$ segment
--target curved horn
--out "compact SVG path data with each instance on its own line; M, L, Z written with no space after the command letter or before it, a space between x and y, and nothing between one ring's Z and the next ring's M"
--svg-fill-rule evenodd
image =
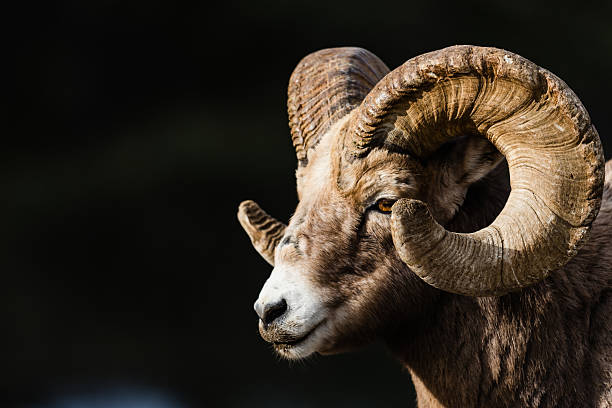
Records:
M268 263L274 266L274 252L277 245L284 233L286 226L269 215L260 208L254 201L249 200L241 202L238 212L238 219L242 226L249 236L254 247Z
M393 238L401 259L426 282L445 291L476 296L499 295L537 282L568 261L586 241L589 229L599 210L603 188L604 163L601 143L586 111L578 98L563 81L548 71L517 55L500 49L469 46L454 46L411 59L381 80L360 105L347 129L354 136L355 154L362 155L374 146L399 149L419 158L425 158L445 142L461 134L479 134L487 138L507 158L512 190L504 208L491 225L477 232L464 234L447 231L434 220L425 204L416 200L402 199L393 206L392 221Z
M293 143L300 167L308 164L308 151L315 147L322 135L339 119L359 105L371 89L389 70L383 62L367 50L351 47L320 50L307 56L301 60L291 76L288 91L288 113Z

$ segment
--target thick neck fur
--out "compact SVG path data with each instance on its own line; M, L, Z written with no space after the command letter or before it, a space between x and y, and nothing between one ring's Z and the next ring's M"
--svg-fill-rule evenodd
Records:
M612 401L612 279L612 255L609 251L609 243L612 239L612 186L608 184L604 193L604 201L598 219L594 222L590 241L572 261L539 284L516 293L500 297L474 298L440 292L434 310L417 321L406 322L404 327L386 338L390 347L410 371L417 391L419 407L612 407ZM612 175L612 164L608 163L608 175Z

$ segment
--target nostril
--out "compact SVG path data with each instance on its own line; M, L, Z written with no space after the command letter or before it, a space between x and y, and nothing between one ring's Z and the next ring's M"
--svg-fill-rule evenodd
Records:
M286 312L287 308L287 304L285 299L281 299L281 300L275 303L266 304L264 307L263 313L264 314L260 315L262 322L266 325L270 324L275 320L280 317Z

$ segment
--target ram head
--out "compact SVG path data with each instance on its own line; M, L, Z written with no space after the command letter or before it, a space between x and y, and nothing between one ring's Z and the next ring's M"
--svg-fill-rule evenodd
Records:
M355 348L428 312L444 291L469 296L497 296L523 288L544 279L551 271L565 264L583 244L599 208L603 177L603 157L599 139L581 102L561 79L520 56L499 49L468 46L456 46L415 57L391 72L374 54L359 48L326 49L307 56L300 62L290 79L288 107L290 126L299 165L296 172L299 203L287 227L264 212L252 200L241 203L238 217L256 249L274 268L255 304L261 336L286 358L302 358L314 353L333 353Z

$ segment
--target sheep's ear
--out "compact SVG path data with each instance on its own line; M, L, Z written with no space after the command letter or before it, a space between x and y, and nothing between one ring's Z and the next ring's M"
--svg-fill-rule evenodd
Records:
M479 180L485 176L503 160L503 155L487 140L481 137L467 137L463 143L459 143L454 153L456 161L454 161L458 184L469 185Z
M503 161L504 157L491 143L482 137L474 136L465 136L457 139L443 146L426 162L427 178L431 181L428 185L427 198L433 214L437 221L443 224L451 220L464 202L468 188L472 185L485 177Z

